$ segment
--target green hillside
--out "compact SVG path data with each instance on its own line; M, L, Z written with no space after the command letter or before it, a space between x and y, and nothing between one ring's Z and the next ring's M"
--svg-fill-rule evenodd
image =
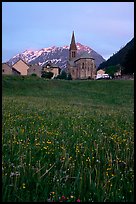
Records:
M47 80L36 77L3 76L2 79L2 202L9 202L80 202L134 202L134 80L108 80L104 81L90 80L83 81Z
M124 71L125 74L130 73L134 73L134 38L129 42L121 49L115 54L108 59L108 60L104 62L99 65L98 69L102 69L106 68L105 69L109 67L110 66L117 65L119 64L125 68Z

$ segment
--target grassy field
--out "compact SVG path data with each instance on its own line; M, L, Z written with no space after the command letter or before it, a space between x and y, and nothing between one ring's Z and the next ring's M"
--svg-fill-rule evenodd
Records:
M127 202L134 201L134 81L130 80L84 81L47 80L34 77L24 77L6 76L2 78L2 186L2 201L24 202L29 201L34 202L38 201L47 202L55 201L64 202Z

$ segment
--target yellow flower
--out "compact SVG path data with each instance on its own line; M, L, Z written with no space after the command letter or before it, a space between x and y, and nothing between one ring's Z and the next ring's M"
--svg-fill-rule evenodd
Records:
M47 141L47 144L51 144L51 141Z
M106 172L106 176L108 176L108 172Z
M23 189L27 188L26 187L25 183L23 183L22 186Z

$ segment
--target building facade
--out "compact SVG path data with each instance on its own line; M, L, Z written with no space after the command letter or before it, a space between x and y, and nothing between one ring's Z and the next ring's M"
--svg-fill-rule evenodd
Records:
M91 57L90 54L86 53L81 54L83 55L77 56L77 48L76 46L74 32L73 32L70 46L69 51L69 58L67 62L67 73L71 75L72 79L94 79L96 78L96 74L97 72L94 58Z
M60 74L60 70L59 66L53 63L50 62L52 61L50 61L46 62L43 66L42 64L42 71L48 72L52 72L53 73L53 77L52 78L56 77Z
M27 75L30 75L35 74L39 77L41 77L41 74L42 66L38 65L29 65L29 68L27 70Z
M11 67L6 63L2 63L2 75L12 75L13 74L12 71L12 67Z
M29 65L21 59L20 59L13 65L11 66L17 70L17 71L21 73L21 75L25 75L23 76L27 75L27 70L29 69Z

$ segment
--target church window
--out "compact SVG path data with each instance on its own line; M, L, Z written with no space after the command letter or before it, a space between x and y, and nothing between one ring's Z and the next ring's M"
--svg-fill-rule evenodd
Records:
M72 56L74 59L75 55L75 52L72 52Z
M2 71L4 72L4 68Z
M84 63L82 63L82 69L84 69Z

